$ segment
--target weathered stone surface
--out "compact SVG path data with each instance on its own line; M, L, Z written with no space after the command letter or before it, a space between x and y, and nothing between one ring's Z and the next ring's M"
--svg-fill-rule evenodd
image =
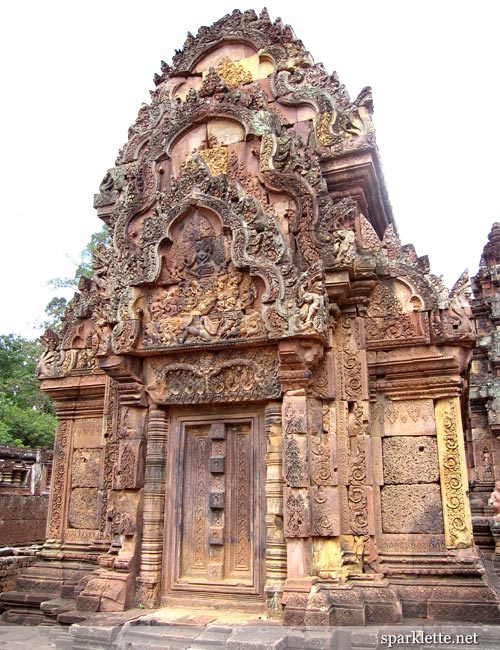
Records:
M72 471L72 485L74 488L79 487L92 487L98 484L101 470L102 452L100 449L85 449L76 449L73 454Z
M43 541L45 537L49 496L48 492L52 462L52 450L34 450L0 446L0 546L28 544Z
M98 500L98 492L96 488L74 488L71 493L71 497L68 518L69 525L73 528L90 529L94 529L98 527L99 523Z
M437 451L437 445L435 437L425 436L418 436L414 437L402 436L383 439L383 475L385 484L400 484L433 483L439 481L439 471Z
M385 485L381 491L382 517L382 528L385 533L443 533L443 522L440 485Z
M341 625L400 620L404 609L426 616L420 599L404 607L396 585L462 584L464 576L483 596L489 589L472 542L460 410L474 339L465 275L450 292L430 271L427 258L399 240L381 174L372 121L373 101L368 87L353 102L335 74L328 75L280 20L271 23L267 12L234 12L188 39L170 66L162 62L149 105L143 105L113 168L107 171L94 200L98 215L109 225L110 238L93 252L93 280L83 278L58 333L46 332L38 372L45 390L54 397L58 416L47 556L60 562L62 578L52 580L51 589L76 593L78 608L120 612L137 604L212 602L234 606L241 600L291 625ZM499 462L491 438L472 450L482 456L482 481ZM93 571L73 585L66 575L65 565L76 558ZM476 434L487 419L477 407ZM462 608L470 607L463 592L455 590ZM485 354L477 359L480 370L490 361Z

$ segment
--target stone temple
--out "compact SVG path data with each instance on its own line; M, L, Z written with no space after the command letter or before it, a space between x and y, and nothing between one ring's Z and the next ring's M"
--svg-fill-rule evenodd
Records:
M289 27L262 14L237 11L188 38L169 66L163 62L149 105L143 105L113 168L106 173L94 202L99 217L108 225L112 239L94 252L94 280L82 279L58 335L47 331L39 373L43 389L54 399L58 417L47 539L39 560L18 579L16 590L3 595L7 621L42 621L41 602L62 599L83 614L203 603L257 612L290 625L352 625L422 619L485 622L499 621L498 599L473 536L466 453L476 477L475 512L483 515L495 461L488 432L474 446L466 437L468 370L476 337L465 275L450 292L410 244L401 246L382 177L372 118L372 93L367 87L353 101L337 77L316 64ZM475 430L488 430L487 399L477 388L473 418Z

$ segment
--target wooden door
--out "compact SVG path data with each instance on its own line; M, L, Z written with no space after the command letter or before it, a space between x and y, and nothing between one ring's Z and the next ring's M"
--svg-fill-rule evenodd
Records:
M263 544L261 538L264 528L262 524L263 460L264 451L261 443L261 419L257 413L247 416L204 419L200 417L174 418L174 429L177 442L171 448L169 484L174 488L171 501L174 508L167 508L166 526L173 526L167 537L167 580L170 593L188 592L253 595L260 595L262 587L261 577ZM169 497L167 484L167 502Z

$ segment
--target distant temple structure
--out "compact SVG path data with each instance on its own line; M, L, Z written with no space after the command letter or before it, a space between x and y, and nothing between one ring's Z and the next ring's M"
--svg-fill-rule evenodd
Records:
M500 368L500 224L495 222L489 236L481 258L479 272L472 280L473 298L471 302L477 336L470 372L469 393L470 423L467 433L467 445L470 487L470 498L475 542L482 548L486 555L490 555L493 548L491 521L491 508L488 503L488 498L494 487L495 482L500 481ZM500 551L500 525L493 533ZM495 569L500 569L500 555L494 557Z
M94 252L94 281L83 279L65 316L60 335L47 331L39 372L43 390L53 398L58 416L47 539L38 563L26 570L14 591L3 594L4 618L16 622L59 616L57 606L39 611L39 603L62 598L82 613L202 603L253 610L291 625L358 625L417 619L499 622L499 602L473 537L466 457L470 464L475 523L483 547L491 555L495 546L486 522L488 497L499 474L500 386L498 382L499 250L491 248L500 237L498 226L474 284L476 296L470 309L468 276L462 276L451 292L430 271L428 259L400 243L382 177L373 124L371 89L365 88L353 102L335 73L328 74L279 19L273 23L266 14L236 11L192 36L156 77L150 105L143 105L113 168L107 171L94 202L99 216L108 226L112 239ZM469 366L476 338L474 318L481 334L470 380L472 396L470 415L467 400Z

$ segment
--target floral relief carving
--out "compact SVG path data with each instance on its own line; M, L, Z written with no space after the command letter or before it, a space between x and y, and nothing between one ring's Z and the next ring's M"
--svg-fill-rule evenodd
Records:
M168 359L168 363L159 358L155 358L148 362L150 370L148 374L150 390L161 401L167 403L194 403L208 401L233 401L271 398L280 396L280 390L277 355L273 350L264 348L240 352L196 353L181 355L171 355Z
M293 435L288 435L285 437L284 452L284 476L288 485L292 487L297 487L301 486L303 479L303 466L304 464L300 454L298 442Z
M328 485L332 477L331 454L329 446L329 440L327 435L319 433L311 437L311 478L313 483L317 485Z
M216 65L215 70L228 87L235 87L239 85L247 84L252 82L252 76L250 72L244 70L243 66L237 62L232 61L229 57L225 57Z
M64 421L58 424L54 454L52 478L52 495L50 511L49 532L50 536L60 539L63 513L63 501L65 489L65 481L66 471L65 467L68 450L68 432L69 426L68 422Z
M463 445L463 434L461 426L460 409L458 398L438 400L436 404L436 418L438 451L441 479L441 488L443 495L443 515L445 522L445 540L448 548L468 548L472 543L472 526L470 516L470 508L467 497L468 486L465 465L465 453Z
M287 488L285 491L285 537L307 537L310 532L310 514L308 498L306 493L292 488Z

